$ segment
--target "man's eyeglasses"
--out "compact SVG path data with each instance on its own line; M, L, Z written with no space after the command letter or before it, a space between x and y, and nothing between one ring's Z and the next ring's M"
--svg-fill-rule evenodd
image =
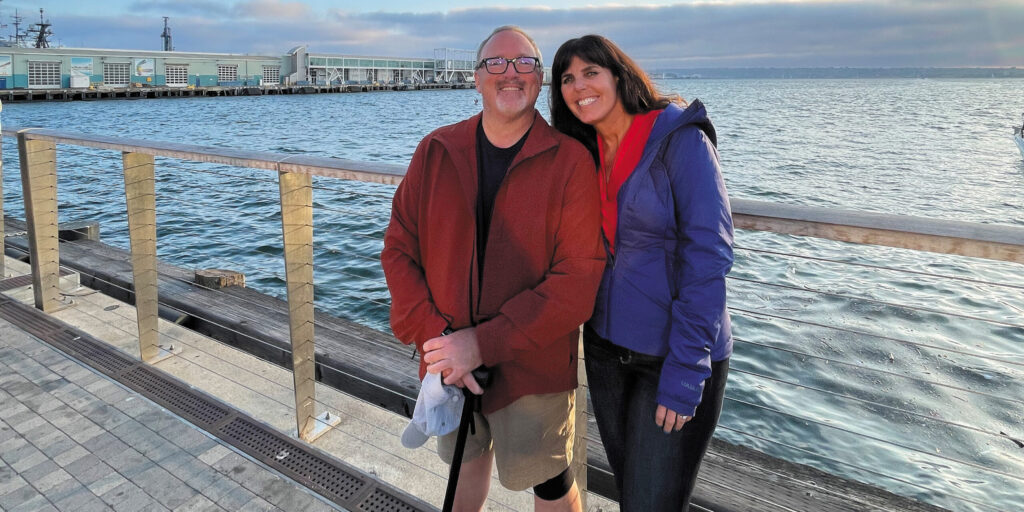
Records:
M511 59L500 57L485 58L478 64L477 69L484 68L490 74L501 74L505 73L510 63L512 64L516 72L522 74L534 72L540 63L539 58L523 56Z

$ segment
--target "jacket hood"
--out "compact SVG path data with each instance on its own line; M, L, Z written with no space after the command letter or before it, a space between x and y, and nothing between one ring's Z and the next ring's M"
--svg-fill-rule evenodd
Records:
M647 148L658 147L663 139L673 132L691 124L703 131L713 144L717 147L717 138L715 129L707 115L705 107L699 99L694 99L685 109L674 103L669 105L657 118L647 143Z

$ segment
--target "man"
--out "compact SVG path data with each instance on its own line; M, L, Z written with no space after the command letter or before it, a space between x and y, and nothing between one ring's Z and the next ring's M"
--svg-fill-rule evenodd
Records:
M598 193L593 160L581 144L551 128L534 108L543 77L540 52L533 40L518 27L497 28L478 48L475 82L484 106L480 115L434 131L419 144L405 178L396 192L381 259L392 297L391 324L395 336L406 343L415 343L421 356L420 373L442 373L445 383L468 387L474 394L483 393L470 372L482 364L491 369L493 383L482 396L482 413L475 416L476 431L467 444L455 499L455 510L479 510L486 500L493 460L503 486L515 490L535 489L535 510L580 510L579 492L569 469L574 431L574 393L577 371L578 327L591 313L605 258L600 232ZM455 437L455 432L438 439L438 454L450 463Z

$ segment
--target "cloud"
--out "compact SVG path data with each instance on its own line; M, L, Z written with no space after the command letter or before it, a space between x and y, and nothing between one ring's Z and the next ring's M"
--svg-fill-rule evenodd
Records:
M145 13L171 15L176 49L188 51L256 53L279 56L295 45L306 44L313 52L430 57L434 48L449 47L473 50L494 26L520 24L536 38L548 63L557 47L567 39L589 33L606 34L646 67L794 67L817 66L889 67L1024 66L1024 2L1004 0L980 0L970 3L952 0L850 0L837 2L759 1L754 2L700 1L669 6L558 8L472 8L435 12L355 12L336 9L318 11L301 2L262 0L223 4L187 0L183 2L135 2L132 16L85 16L54 19L54 32L67 45L121 48L159 48L160 16L142 17Z
M177 0L173 1L138 1L129 5L128 9L129 13L156 13L162 16L185 16L190 15L220 18L228 16L231 12L228 6L223 2L218 2L199 0Z
M234 14L242 18L255 19L293 19L308 18L311 12L310 8L307 4L300 2L283 2L279 0L252 0L235 4L232 10Z

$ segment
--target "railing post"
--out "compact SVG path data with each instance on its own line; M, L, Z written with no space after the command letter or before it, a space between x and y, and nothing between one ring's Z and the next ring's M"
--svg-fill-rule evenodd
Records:
M588 424L587 415L588 393L589 386L584 362L586 357L583 346L582 329L578 334L578 385L575 396L575 434L573 450L573 460L571 464L581 498L582 509L587 510L587 501L588 465L587 440Z
M5 227L3 203L3 162L2 137L0 137L0 281L6 277L5 260Z
M5 260L5 226L3 204L3 162L2 139L2 135L0 135L0 280L2 280L6 277ZM0 111L2 111L2 102L0 102Z
M53 312L61 306L58 287L59 279L59 249L57 215L56 147L55 142L28 139L26 130L17 132L21 175L28 232L35 307L45 312Z
M279 176L288 308L289 313L295 399L297 435L301 439L311 442L327 431L326 425L320 424L315 416L315 370L313 278L312 176L304 174L280 172ZM320 420L330 424L341 420L335 415L335 422L327 412Z
M151 364L171 355L170 351L162 351L159 345L158 316L158 282L156 250L156 234L154 156L148 154L123 152L124 181L129 230L135 301L137 315L140 355L141 360Z

